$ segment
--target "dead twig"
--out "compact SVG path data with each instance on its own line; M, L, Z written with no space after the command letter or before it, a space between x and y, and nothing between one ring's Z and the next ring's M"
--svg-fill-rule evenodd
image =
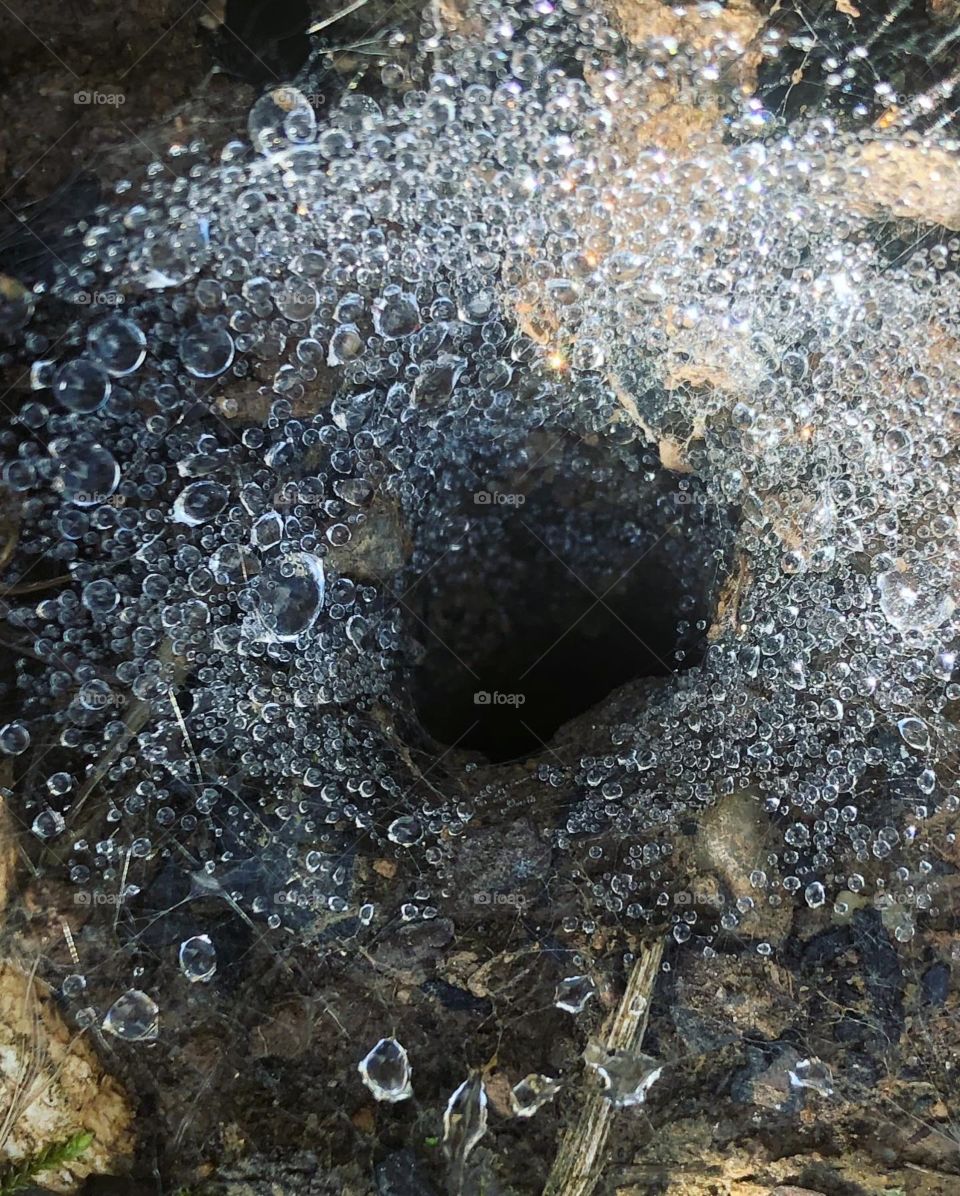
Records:
M601 1091L597 1090L586 1095L578 1121L564 1136L544 1191L544 1196L589 1196L601 1175L613 1108ZM603 1027L601 1038L608 1051L637 1052L642 1044L647 1024L652 995L658 975L663 952L663 942L659 939L643 949L631 972L623 997Z

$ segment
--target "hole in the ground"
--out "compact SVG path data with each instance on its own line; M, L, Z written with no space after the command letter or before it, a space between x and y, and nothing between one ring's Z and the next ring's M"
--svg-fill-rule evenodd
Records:
M411 632L424 649L412 680L413 699L422 725L440 743L478 751L494 762L542 754L558 727L595 706L613 690L636 678L661 677L699 663L730 536L730 518L704 503L698 483L652 467L650 452L614 465L580 445L550 471L529 475L520 482L490 485L488 502L477 502L471 491L455 509L439 509L425 520L418 534L422 574L405 594Z

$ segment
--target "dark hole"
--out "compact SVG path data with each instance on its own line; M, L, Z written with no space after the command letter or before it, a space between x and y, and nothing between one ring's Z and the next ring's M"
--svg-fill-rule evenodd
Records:
M413 675L413 695L422 726L440 743L478 751L494 762L541 754L560 726L595 706L612 691L632 679L658 677L697 664L702 657L706 624L713 600L728 524L698 499L695 489L679 490L677 477L661 470L654 476L618 470L597 485L595 474L580 488L553 479L528 487L522 505L492 490L491 502L461 506L459 544L411 586L404 601L413 616L410 630L423 646L423 656Z
M311 19L310 7L305 0L228 0L223 23L213 35L213 56L221 70L251 84L274 86L281 80L293 78L306 61L310 48L310 40L306 31Z

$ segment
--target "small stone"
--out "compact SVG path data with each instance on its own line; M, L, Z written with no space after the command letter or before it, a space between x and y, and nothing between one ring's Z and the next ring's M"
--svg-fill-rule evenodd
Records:
M59 1191L74 1191L90 1173L124 1174L134 1148L134 1114L130 1096L104 1068L88 1035L78 1035L76 1027L66 1024L53 990L11 964L0 964L0 1106L6 1111L14 1106L27 1059L23 1044L30 1043L30 1061L43 1079L42 1097L24 1104L11 1126L3 1147L4 1157L12 1161L32 1157L55 1142L62 1142L84 1131L94 1135L92 1144L82 1155L42 1179Z

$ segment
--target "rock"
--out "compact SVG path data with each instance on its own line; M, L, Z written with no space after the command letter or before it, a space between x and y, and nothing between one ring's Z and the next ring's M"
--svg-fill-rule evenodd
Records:
M378 1196L434 1196L435 1189L423 1175L418 1160L412 1151L400 1150L389 1155L375 1167L376 1188Z
M798 1105L789 1075L800 1060L800 1055L792 1046L762 1049L752 1047L748 1049L749 1069L734 1082L732 1092L736 1099L773 1111L785 1109L793 1103Z
M463 1012L470 1013L478 1017L489 1017L493 1011L493 1005L490 1000L477 997L467 991L440 978L432 978L424 982L421 987L424 992L438 1001L444 1009L454 1013Z
M930 966L924 973L921 979L921 988L922 1000L924 1004L938 1006L945 1004L950 991L951 968L947 963L940 961Z
M155 1188L145 1183L135 1183L127 1177L107 1176L91 1176L83 1186L80 1196L154 1196Z
M957 198L960 175L960 164L953 154L937 148L885 140L877 140L851 149L837 165L850 175L848 192L851 211L876 219L900 219L940 225L952 230L960 229L960 202Z
M373 580L393 577L406 562L410 549L399 508L395 501L382 498L376 498L367 513L366 521L356 529L348 544L331 548L325 560L339 572L354 579Z
M824 930L813 937L803 946L802 960L805 965L821 967L831 964L852 947L852 941L850 931L847 926L842 925Z
M853 942L861 961L863 983L871 1002L874 1023L887 1042L897 1043L905 1027L904 1016L904 982L899 954L893 940L881 923L881 918L875 910L856 912L852 921Z
M552 848L527 819L519 819L505 826L485 828L472 837L464 840L457 848L457 866L459 875L469 878L469 901L478 904L489 904L491 895L515 896L517 905L523 904L523 889L528 893L548 872Z
M669 1013L686 1052L695 1054L715 1051L724 1045L757 1038L777 1039L787 1031L796 1015L796 1000L791 990L792 980L789 970L754 953L741 956L719 956L708 960L691 952L675 962L675 987L669 1003Z
M861 893L855 893L845 889L838 892L831 914L831 918L835 925L842 926L850 922L856 910L868 907L869 902L867 897Z
M605 0L604 6L609 10L615 23L630 42L643 46L673 38L682 44L714 49L728 59L724 82L727 87L737 84L749 92L755 84L756 68L760 60L759 47L753 44L763 25L763 14L747 0L732 0L711 19L704 20L701 10L661 4L658 0Z
M108 1075L86 1039L77 1036L61 1017L50 991L13 963L0 964L0 1106L5 1110L15 1104L18 1110L3 1151L10 1162L20 1162L48 1146L87 1131L96 1136L85 1154L56 1172L45 1173L40 1177L46 1186L55 1192L75 1192L81 1179L94 1172L122 1171L134 1148L133 1115L129 1097L116 1080ZM24 1090L22 1077L29 1067L37 1078Z
M283 1059L295 1059L302 1055L311 1045L314 1029L314 1016L309 1001L304 998L294 998L272 1011L269 1017L254 1027L251 1032L249 1046L251 1056L256 1059L273 1057Z
M753 888L749 878L752 871L763 868L770 835L767 817L758 798L749 792L736 792L725 798L705 814L697 838L697 851L703 868L718 875L725 883L735 900L757 901L756 907L743 917L738 933L777 944L789 931L792 918L791 905L772 906L764 901L764 891Z
M928 0L927 9L932 19L943 25L954 25L960 15L960 4L955 0Z
M449 919L441 918L404 925L393 935L378 946L375 956L378 965L388 968L413 983L422 983L434 961L439 958L443 949L454 939L454 923Z

